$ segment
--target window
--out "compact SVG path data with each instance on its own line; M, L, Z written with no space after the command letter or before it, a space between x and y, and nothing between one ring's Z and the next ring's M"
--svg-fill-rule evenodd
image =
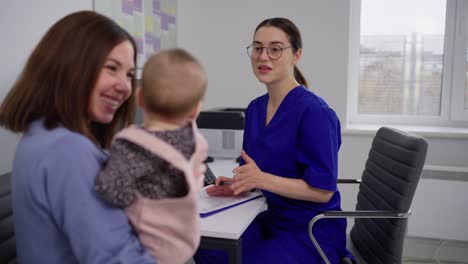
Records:
M468 1L459 0L362 0L360 1L351 1L350 46L350 62L348 100L348 124L366 124L425 125L455 127L468 127L468 74Z

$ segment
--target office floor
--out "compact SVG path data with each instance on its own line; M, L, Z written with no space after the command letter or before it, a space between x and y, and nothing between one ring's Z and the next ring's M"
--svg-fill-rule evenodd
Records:
M468 241L444 241L435 239L407 237L405 241L405 247L403 251L403 264L468 264ZM196 264L191 260L185 264Z
M427 261L423 261L407 260L403 260L403 264L468 264L468 260L467 262L456 262L450 261L452 262L447 262ZM192 259L185 264L195 264L195 263Z
M435 261L425 261L407 260L403 260L403 264L468 264L468 260L467 262L461 262L451 261L447 262L441 261L443 262L438 262L434 260ZM192 258L185 264L195 264L195 263Z
M403 264L468 264L468 260L467 262L446 262L426 261L421 261L409 260L405 260L404 259ZM192 260L190 260L190 261L185 264L194 264L196 263Z
M468 264L468 262L450 261L444 261L438 262L434 260L435 261L426 262L428 261L419 261L409 260L407 261L403 260L403 264Z

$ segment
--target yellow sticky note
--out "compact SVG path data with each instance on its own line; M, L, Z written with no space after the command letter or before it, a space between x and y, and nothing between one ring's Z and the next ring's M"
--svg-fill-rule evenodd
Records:
M153 17L151 16L146 16L145 19L145 28L146 32L153 32L154 30L154 24Z

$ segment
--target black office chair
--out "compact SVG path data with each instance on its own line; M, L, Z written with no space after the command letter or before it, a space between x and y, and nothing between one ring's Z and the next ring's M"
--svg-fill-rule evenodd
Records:
M10 172L5 174L0 175L0 263L11 264L16 263L16 250L14 234L13 225L12 205L11 186L11 176Z
M316 221L323 218L356 218L355 223L351 230L350 236L352 244L347 246L356 257L358 264L366 263L373 264L401 263L403 246L407 223L407 217L411 214L410 207L420 176L425 160L427 149L427 143L425 139L414 134L387 127L382 127L377 132L372 144L361 180L339 180L338 183L359 183L359 189L357 200L356 211L339 211L325 212L314 217L309 223L308 229L310 238L322 257L325 263L330 263L312 233L313 226Z

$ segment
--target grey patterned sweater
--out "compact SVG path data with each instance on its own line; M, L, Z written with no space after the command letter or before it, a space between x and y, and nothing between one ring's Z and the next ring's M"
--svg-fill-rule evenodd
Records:
M118 207L124 208L132 204L135 198L135 191L139 191L143 196L152 199L159 199L185 196L188 192L188 186L183 172L173 167L172 165L141 146L123 139L116 139L110 150L110 157L97 177L95 187L98 194L105 200L111 204ZM183 154L188 160L195 151L195 142L194 133L190 124L174 131L146 131L168 143L173 146Z

